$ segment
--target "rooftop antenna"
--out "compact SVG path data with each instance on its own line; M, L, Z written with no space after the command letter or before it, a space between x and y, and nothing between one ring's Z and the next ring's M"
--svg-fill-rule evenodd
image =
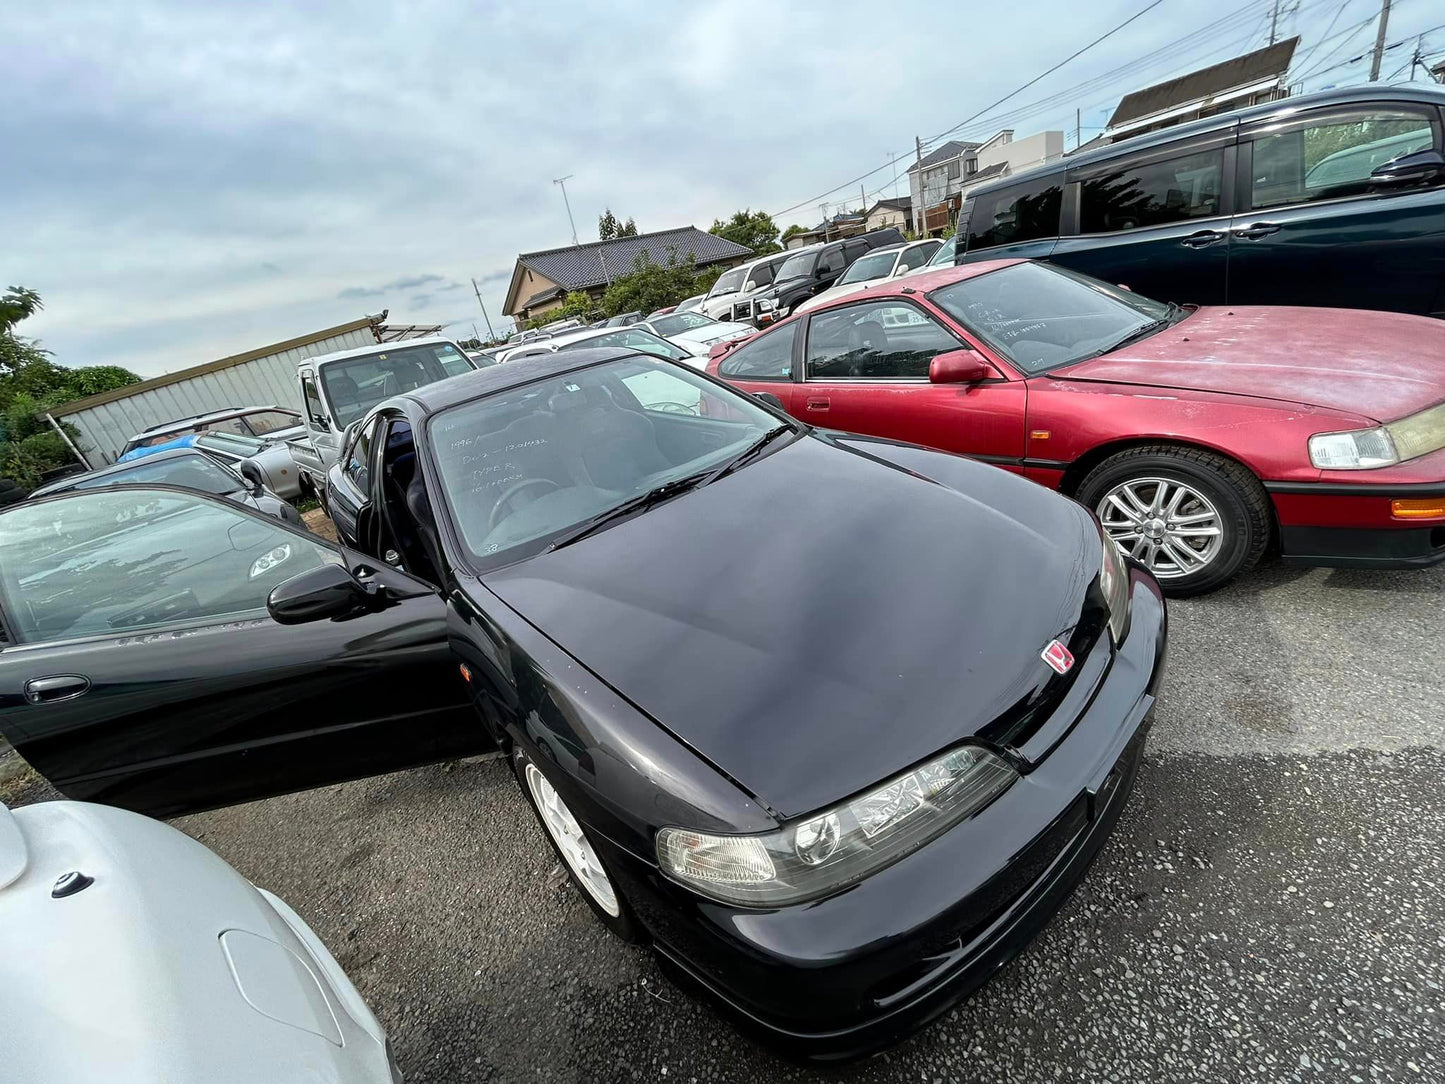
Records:
M570 203L567 197L565 186L566 180L572 179L573 175L568 175L561 178L553 179L553 183L561 188L564 199L564 204L566 207L573 240L574 246L580 245L576 231L575 226L570 208Z

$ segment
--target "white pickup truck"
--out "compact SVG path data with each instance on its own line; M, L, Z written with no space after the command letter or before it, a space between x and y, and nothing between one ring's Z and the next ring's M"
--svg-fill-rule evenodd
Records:
M426 337L341 351L306 359L298 367L305 434L287 442L294 462L318 497L325 494L327 472L338 456L344 430L374 406L392 396L478 368L454 341L441 337Z

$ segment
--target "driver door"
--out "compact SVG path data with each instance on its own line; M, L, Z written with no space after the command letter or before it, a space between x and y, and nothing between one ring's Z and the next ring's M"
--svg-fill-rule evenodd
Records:
M0 511L0 545L8 557L0 568L0 732L65 795L164 816L244 801L486 750L492 744L468 704L446 633L447 606L433 587L222 499L168 487L115 487L72 493ZM267 613L267 598L277 585L326 563L346 564L359 578L387 584L390 606L350 617L282 625Z

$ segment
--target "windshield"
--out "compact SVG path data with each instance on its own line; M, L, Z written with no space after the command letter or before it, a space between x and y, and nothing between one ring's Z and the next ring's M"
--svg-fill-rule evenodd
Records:
M624 347L643 351L674 360L689 361L694 357L686 350L642 328L631 327L589 337L560 346L558 351L603 347Z
M459 367L457 371L469 371L476 366L450 343L432 343L418 346L400 345L375 354L325 363L320 366L320 379L334 414L333 422L338 429L343 429L383 400L443 379L450 375L449 367Z
M429 424L430 441L439 470L447 511L476 568L491 568L538 552L555 536L658 486L705 472L731 458L780 424L779 420L739 393L718 385L689 368L668 362L636 356L602 363L498 393L442 411Z
M244 415L245 422L249 425L251 432L257 436L265 436L275 432L298 426L300 422L300 416L289 411L274 410L252 412Z
M926 266L930 267L945 266L953 266L955 259L957 240L957 235L943 244L934 254Z
M727 293L736 292L740 290L745 280L745 268L736 268L725 273L718 278L706 297L712 297Z
M664 336L676 335L691 330L715 325L717 322L695 313L687 312L680 312L655 318L650 323L657 333Z
M933 291L928 297L1029 375L1106 353L1129 336L1170 319L1171 307L1083 275L1036 263L1021 263L972 277Z
M74 489L90 489L119 484L164 483L217 495L232 493L243 488L244 484L239 477L204 454L197 453L171 457L159 461L143 460L130 469L78 480L67 488Z
M898 253L892 250L867 255L856 260L838 281L837 285L887 277L892 272Z
M796 254L780 264L775 280L780 282L789 278L804 277L811 274L817 258L817 251Z

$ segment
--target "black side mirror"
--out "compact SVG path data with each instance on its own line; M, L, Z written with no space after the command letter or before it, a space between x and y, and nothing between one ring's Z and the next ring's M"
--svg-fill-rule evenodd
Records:
M784 405L781 399L773 393L765 392L757 392L753 394L755 399L764 404L773 408L778 411L786 413Z
M342 619L375 609L380 600L378 587L361 583L342 565L328 562L281 583L270 592L267 603L268 614L279 624L292 625L327 619Z
M249 460L242 460L239 464L238 469L241 477L249 484L252 496L260 496L264 488L264 477L259 467L253 462Z
M1372 187L1389 187L1428 183L1445 173L1445 155L1433 149L1427 149L1405 155L1383 164L1370 173L1370 183Z

